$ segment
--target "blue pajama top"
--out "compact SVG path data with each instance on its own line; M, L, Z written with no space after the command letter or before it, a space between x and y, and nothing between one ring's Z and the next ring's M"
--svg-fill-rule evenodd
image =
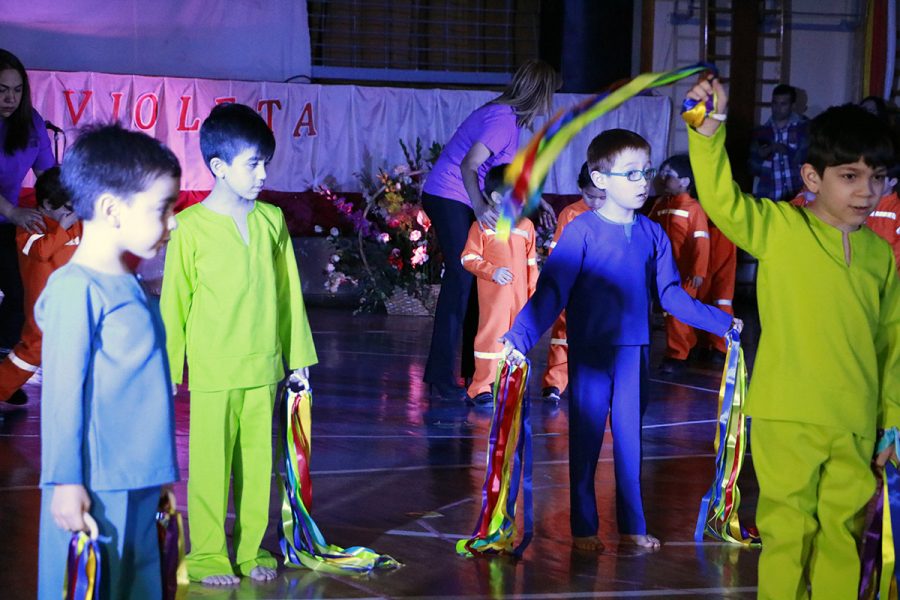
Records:
M163 326L157 306L149 298L134 275L109 275L71 262L53 273L35 308L35 317L43 333L42 361L44 373L41 406L41 443L42 453L41 486L78 483L94 491L138 489L174 482L178 479L174 434L174 410Z
M528 352L565 308L567 316L568 345L574 353L600 347L650 344L651 293L657 293L663 309L685 323L721 336L730 328L732 317L726 313L690 297L681 287L681 279L672 254L670 242L660 225L639 214L632 223L621 224L608 221L591 210L574 219L565 229L539 276L535 293L520 312L506 338L522 353Z

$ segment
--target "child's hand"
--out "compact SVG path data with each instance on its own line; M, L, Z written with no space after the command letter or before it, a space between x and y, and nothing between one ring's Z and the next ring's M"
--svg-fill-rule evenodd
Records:
M716 99L716 105L714 108L717 114L725 115L727 111L727 95L724 88L721 84L718 79L710 75L706 75L692 88L687 92L686 97L700 102L704 102L715 93ZM721 121L708 116L698 128L695 130L705 136L712 136L721 124Z
M539 220L541 227L550 230L555 230L557 224L557 220L555 212L552 206L545 200L541 197L539 208Z
M501 338L497 341L503 343L503 349L502 351L504 359L515 366L520 366L525 360L525 356L518 350L513 345L510 341L504 338Z
M692 276L685 281L685 283L691 286L696 289L700 290L699 289L703 283L704 277L700 276Z
M883 468L889 461L896 461L897 457L894 444L891 444L889 447L884 449L877 455L875 460L876 464L879 468Z
M289 377L289 381L288 384L293 391L304 391L311 388L309 380L309 367L304 367L299 369L294 370Z
M736 330L739 335L742 331L744 325L742 320L738 318L734 318L732 322L731 329Z
M51 513L57 525L62 529L69 531L87 531L88 527L84 519L84 514L89 512L91 501L85 487L79 484L54 485L51 503Z
M513 275L507 268L503 267L498 267L494 272L492 276L492 280L496 283L500 285L505 285L511 283L513 280Z

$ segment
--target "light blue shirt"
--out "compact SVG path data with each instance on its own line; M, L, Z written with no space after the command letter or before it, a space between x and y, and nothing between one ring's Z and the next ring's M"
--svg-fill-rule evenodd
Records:
M138 489L177 481L178 473L174 439L174 409L166 351L164 330L157 306L149 298L135 276L105 274L71 262L54 273L35 306L35 318L43 333L43 373L41 415L42 458L41 485L80 484L94 491Z

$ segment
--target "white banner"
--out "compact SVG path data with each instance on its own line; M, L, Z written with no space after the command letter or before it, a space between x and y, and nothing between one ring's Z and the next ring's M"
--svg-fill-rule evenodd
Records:
M215 103L229 101L244 103L258 110L273 130L278 144L265 187L279 191L303 191L322 184L346 192L360 190L355 174L362 171L373 172L380 167L389 169L405 161L398 140L414 146L417 136L426 148L434 141L444 144L470 112L496 96L497 92L252 82L116 75L79 72L29 71L34 105L44 118L66 131L58 140L62 157L64 138L70 143L84 125L116 121L162 140L179 156L183 169L182 189L207 190L213 183L199 151L199 126ZM641 133L652 144L652 160L657 166L666 156L671 108L670 99L657 96L636 97L584 129L565 150L547 178L546 193L577 193L576 179L590 140L604 129L622 127ZM555 109L571 106L584 98L581 94L556 94ZM525 131L522 143L532 134Z

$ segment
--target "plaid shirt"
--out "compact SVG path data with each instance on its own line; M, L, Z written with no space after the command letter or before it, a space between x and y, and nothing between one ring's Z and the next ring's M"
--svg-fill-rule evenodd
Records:
M783 200L791 200L803 186L800 176L800 167L805 161L809 145L808 126L809 120L792 112L785 127L777 128L770 117L766 124L753 130L750 152L750 171L757 178L754 188L754 195L778 201ZM764 146L780 143L789 148L786 153L772 153L764 160L759 153Z

